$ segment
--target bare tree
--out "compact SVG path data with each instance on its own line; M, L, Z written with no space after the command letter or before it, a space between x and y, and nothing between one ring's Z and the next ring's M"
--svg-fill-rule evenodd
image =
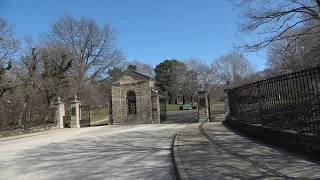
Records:
M72 64L72 60L69 56L69 52L67 48L63 45L57 44L55 48L49 47L43 49L41 53L40 64L41 68L40 71L42 83L41 86L41 90L45 93L47 104L51 107L56 100L58 96L62 96L63 95L67 97L69 88L69 82L70 80L67 73L70 68Z
M279 75L297 71L314 66L319 65L320 61L320 53L318 49L320 45L320 37L313 35L304 35L296 39L293 43L292 38L287 38L279 41L273 42L269 45L268 52L267 63L269 68L274 70L275 73ZM300 31L305 28L300 28L293 31Z
M198 81L197 83L197 72L193 70L181 67L180 67L175 71L176 79L173 85L174 90L175 89L177 97L182 97L182 102L184 103L188 102L192 102L194 97L196 93Z
M39 64L40 58L41 48L38 42L35 42L31 36L26 36L24 40L24 41L26 45L24 48L20 57L18 60L18 70L15 72L20 81L19 83L20 91L22 91L24 95L20 98L24 100L23 101L22 109L35 105L32 103L36 102L40 102L41 97L40 90L41 84L39 70Z
M319 30L320 10L320 0L263 0L265 1L257 0L229 0L237 7L242 9L243 15L239 22L239 30L246 35L249 35L251 40L259 36L257 41L250 43L246 42L239 47L242 49L248 51L256 51L266 47L272 42L278 41L285 39L290 38L290 42L294 42L298 38L307 34L319 34ZM301 31L294 31L294 33L287 33L288 31L307 24L309 25Z
M6 92L15 87L8 81L6 77L6 73L11 69L11 63L10 63L5 67L0 65L0 100L1 98L4 94Z
M116 34L114 29L108 24L106 24L101 28L94 20L84 17L83 16L79 21L69 14L64 14L55 22L51 25L51 32L48 37L49 42L58 42L68 47L72 53L72 57L73 59L71 71L78 87L81 87L85 81L94 81L101 80L106 78L108 69L121 62L124 58L123 53L118 49L117 49L115 44L116 40Z
M4 19L0 17L0 99L4 94L4 93L10 90L15 87L7 78L7 73L11 68L12 64L11 63L11 59L16 53L19 49L20 46L19 41L15 36L14 30L12 25L8 24L8 22Z
M4 65L4 63L7 63L15 54L19 49L20 47L19 39L15 37L15 35L14 30L12 25L8 24L8 22L4 19L0 17L0 65Z
M195 71L197 75L198 84L201 85L203 85L205 87L209 86L209 84L216 84L220 82L220 76L218 73L218 69L213 65L209 65L200 59L196 58L192 58L186 61L188 68L189 69Z
M243 84L246 83L246 78L253 74L254 73L254 69L252 65L250 63L244 56L245 55L236 52L232 52L225 55L219 57L219 58L212 62L212 66L215 66L218 70L219 74L221 74L222 78L225 80L229 79L233 86L238 86Z
M219 92L218 88L220 85L222 80L223 80L217 68L213 63L209 65L202 60L197 58L189 58L191 59L185 61L189 70L196 72L196 76L197 80L196 82L197 88L194 89L194 94L196 91L198 87L198 90L201 86L209 95L210 101L214 102L214 99L218 99L215 97L219 96L218 93Z
M113 68L108 70L108 78L109 76L108 80L111 81L118 77L118 76L126 70L123 66L114 66Z
M54 101L57 100L58 95L63 95L64 97L69 93L70 89L68 89L70 80L68 72L71 66L72 59L70 58L71 54L69 48L62 44L58 42L47 44L42 44L33 40L31 36L26 36L25 41L26 46L19 60L20 64L19 69L14 73L19 77L20 81L20 90L23 91L23 95L24 103L23 108L47 105L48 106L52 106Z
M123 62L121 66L122 66L124 70L128 68L129 65L133 65L135 66L137 71L140 73L144 74L151 77L154 77L154 72L153 67L149 64L143 63L137 60L133 60L135 61L127 61Z

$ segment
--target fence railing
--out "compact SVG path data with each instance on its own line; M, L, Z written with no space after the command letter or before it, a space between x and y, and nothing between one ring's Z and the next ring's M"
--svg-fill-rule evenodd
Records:
M0 134L6 132L18 130L30 130L39 127L43 127L52 125L56 125L57 123L55 119L55 108L46 108L44 109L37 109L18 111L0 111Z
M316 67L314 68L280 76L265 80L246 85L233 89L228 92L228 96L230 112L230 116L235 118L238 121L255 124L261 124L264 126L280 129L289 130L295 130L299 132L305 132L320 135L320 67Z

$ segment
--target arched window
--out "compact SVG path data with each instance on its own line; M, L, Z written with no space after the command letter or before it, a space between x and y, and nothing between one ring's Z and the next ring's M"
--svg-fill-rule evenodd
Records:
M136 114L136 95L134 91L129 91L128 90L127 95L128 110L127 114Z

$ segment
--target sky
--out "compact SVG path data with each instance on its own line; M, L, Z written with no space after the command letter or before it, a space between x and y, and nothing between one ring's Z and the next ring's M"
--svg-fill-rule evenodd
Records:
M63 13L69 13L78 19L82 16L88 17L97 21L101 26L105 23L109 23L117 32L117 45L125 54L128 61L138 60L142 62L150 64L154 67L161 62L167 59L173 59L184 60L190 58L198 58L204 60L208 64L219 57L231 51L235 45L241 42L237 37L237 29L236 22L239 14L227 0L157 0L69 0L0 0L0 16L4 18L11 24L15 26L15 31L18 36L22 37L29 34L36 38L42 33L47 33L50 28L50 24L57 20ZM255 66L256 70L263 70L265 67L265 51L248 54L246 56L251 63Z

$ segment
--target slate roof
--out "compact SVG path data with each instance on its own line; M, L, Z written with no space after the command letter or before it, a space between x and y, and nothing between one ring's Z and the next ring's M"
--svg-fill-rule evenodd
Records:
M154 78L141 73L133 70L128 69L122 73L117 77L113 80L111 81L114 82L116 81L129 72L131 72L135 74L137 74L137 75L149 80L154 80Z

